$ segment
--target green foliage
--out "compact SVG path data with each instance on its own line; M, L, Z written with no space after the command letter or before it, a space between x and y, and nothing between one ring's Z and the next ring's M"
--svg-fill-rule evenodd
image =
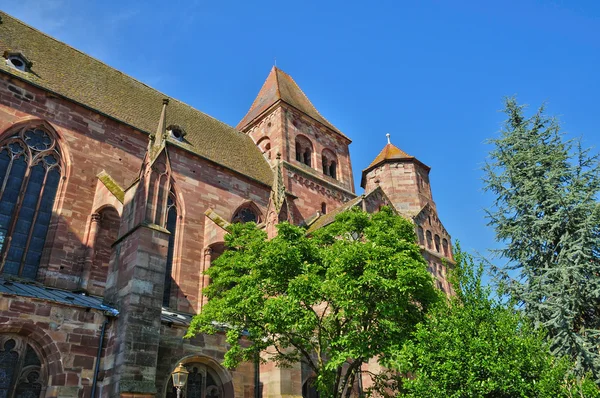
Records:
M497 252L509 261L508 266L495 270L502 290L523 307L525 313L536 326L547 329L552 352L576 360L576 371L580 375L590 370L598 381L600 374L599 338L600 326L600 206L597 202L600 189L600 167L597 157L591 155L576 142L566 141L556 120L545 115L542 107L530 118L524 117L524 107L517 104L515 98L507 98L505 112L508 118L499 138L490 141L494 146L486 167L485 189L495 195L494 207L488 211L489 224L495 228L496 238L506 246Z
M507 397L596 397L600 395L594 383L586 379L579 381L567 373L572 365L567 359L557 359L552 356L541 331L536 329L511 306L507 306L492 296L489 288L482 285L481 278L483 271L482 265L475 266L471 257L461 252L457 243L455 257L457 264L449 277L456 295L445 302L440 303L430 312L427 321L418 326L413 339L406 344L404 349L394 362L394 368L413 377L400 380L399 385L406 397Z
M225 357L225 367L234 367L242 361L252 360L258 352L265 351L273 354L269 359L284 367L301 361L309 366L317 377L316 386L323 397L340 397L354 382L361 365L372 358L389 358L399 350L414 330L415 325L424 319L425 311L440 299L416 242L413 224L396 215L387 207L371 216L361 211L350 211L338 215L335 222L307 237L304 229L285 223L278 225L278 235L270 240L252 224L235 224L226 238L227 250L208 271L212 281L206 292L209 299L201 314L195 316L188 332L188 337L198 333L215 333L227 328L227 341L231 346Z

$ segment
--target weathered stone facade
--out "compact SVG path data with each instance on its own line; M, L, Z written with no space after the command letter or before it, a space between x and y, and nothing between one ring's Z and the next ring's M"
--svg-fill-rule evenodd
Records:
M114 70L0 12L0 48L6 56L0 59L0 155L12 166L17 160L9 145L17 134L44 133L56 144L61 177L54 198L46 199L41 192L30 223L36 227L43 204L52 206L46 233L39 235L31 226L25 248L31 248L35 239L42 239L43 247L35 280L4 268L9 249L16 244L30 184L27 170L6 224L0 224L0 328L0 354L14 359L17 371L25 372L23 357L29 349L36 354L36 379L25 384L16 378L4 387L9 397L19 397L19 388L29 388L44 397L171 397L170 374L179 362L195 372L197 392L203 396L256 397L257 390L263 397L302 396L304 382L311 376L300 368L280 369L272 364L245 364L232 371L221 366L226 347L223 335L183 338L191 316L201 310L208 279L203 273L223 250L227 224L252 219L272 235L276 223L285 220L311 227L329 222L325 214L359 200L367 211L376 211L383 204L391 204L402 214L414 220L425 257L440 286L448 291L444 258L451 263L450 237L438 219L429 184L429 168L414 158L391 152L382 153L363 173L364 196L355 195L348 139L317 112L290 76L274 67L253 106L235 130L173 99L160 103L161 94L126 76L115 86ZM74 64L60 76L48 75L53 59L51 51L64 51ZM0 205L11 194L11 167L0 170ZM19 71L6 54L19 54L33 63ZM90 98L80 93L87 88L94 93ZM88 81L101 82L87 87Z

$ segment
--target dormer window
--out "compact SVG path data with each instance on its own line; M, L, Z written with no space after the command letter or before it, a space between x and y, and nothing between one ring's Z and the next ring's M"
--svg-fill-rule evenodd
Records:
M23 71L27 71L27 69L31 67L32 63L26 59L24 55L20 53L5 53L4 56L6 59L6 64L11 67L18 70Z
M183 142L186 133L180 126L176 125L171 125L167 127L168 132L171 137L178 141Z

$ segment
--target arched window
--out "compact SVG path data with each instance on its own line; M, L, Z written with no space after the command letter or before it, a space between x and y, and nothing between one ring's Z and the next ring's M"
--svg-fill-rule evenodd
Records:
M2 273L34 279L37 273L51 218L54 202L61 177L61 156L55 139L43 126L29 127L22 128L0 143L0 261Z
M334 152L328 149L324 149L322 155L322 162L323 174L331 177L335 179L337 178L337 158Z
M417 230L418 234L418 238L419 244L424 245L424 231L422 227L420 226L418 226Z
M44 367L37 353L29 343L24 339L15 335L0 335L0 397L23 398L35 398L45 396L46 377Z
M432 233L428 230L426 231L427 247L428 249L432 249L433 240L432 237Z
M436 234L434 238L435 248L436 251L439 252L440 252L440 236Z
M303 163L308 166L312 168L312 158L313 146L311 141L306 137L302 135L298 135L295 142L296 154L296 160L301 163Z
M449 257L449 249L448 240L444 238L442 241L442 243L443 253L445 257Z
M167 202L167 212L166 229L170 232L168 249L167 254L167 260L165 274L165 279L163 295L163 306L168 307L170 304L170 298L172 291L172 286L174 282L172 275L174 253L175 251L175 241L178 215L175 194L171 188Z
M260 221L259 215L257 210L252 207L248 205L246 205L239 208L235 213L232 219L232 223L240 222L241 223L252 222L259 223Z
M271 158L271 148L270 141L269 137L264 136L266 137L263 137L257 141L257 145L265 157L270 160Z

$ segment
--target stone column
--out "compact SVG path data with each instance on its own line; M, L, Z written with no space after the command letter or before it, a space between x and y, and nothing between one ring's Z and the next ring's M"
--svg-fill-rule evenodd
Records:
M91 218L90 227L87 240L87 248L83 266L82 274L80 280L80 288L87 291L91 274L91 273L95 258L95 249L97 237L100 230L102 217L101 213L92 213Z

